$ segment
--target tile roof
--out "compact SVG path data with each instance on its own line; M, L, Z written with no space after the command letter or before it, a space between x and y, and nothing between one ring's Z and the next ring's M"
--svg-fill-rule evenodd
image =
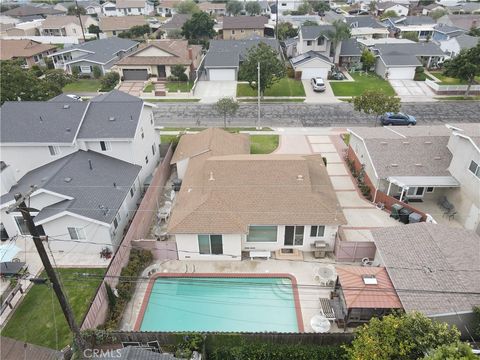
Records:
M390 227L374 229L372 233L378 251L405 310L410 311L419 311L427 315L454 313L464 311L472 311L472 306L480 304L480 283L477 278L480 271L480 236L469 230L442 225L422 222L399 227Z
M73 23L74 24L80 25L80 22L77 16L70 16L64 15L66 16L48 16L43 22L41 26L42 29L57 29L68 25ZM87 20L94 21L92 17L84 15L86 16L81 16L82 23L85 28Z
M144 16L123 16L119 17L111 16L105 16L103 17L99 17L99 26L102 31L124 30L128 30L134 26L139 26L149 24Z
M226 4L224 3L213 3L206 1L208 2L200 2L198 5L199 9L203 11L214 10L225 10L226 8Z
M223 18L223 29L263 29L264 25L268 23L268 18L261 16L227 16Z
M0 58L2 60L6 60L19 57L24 58L30 57L34 55L40 54L44 52L56 49L56 45L46 44L42 44L38 42L26 39L22 40L10 40L0 39L0 49L1 47Z
M319 37L321 35L328 38L329 34L329 33L334 31L334 27L331 25L311 25L307 26L301 26L300 30L302 35L303 40L315 39Z
M180 191L168 225L168 231L173 234L201 233L244 234L248 232L248 226L253 224L262 225L296 224L300 225L315 224L336 225L346 223L322 159L320 155L250 155L246 134L233 135L219 130L208 129L204 132L211 133L210 140L217 138L215 150L199 145L205 143L191 135L176 149L184 154L199 152L199 155L190 158ZM238 150L238 146L232 147L229 140L236 136L241 144L241 152L232 154ZM177 161L186 155L175 156L172 161ZM206 135L199 132L199 137L203 139ZM196 145L191 145L192 138Z
M401 309L402 305L396 293L393 285L384 267L357 267L353 266L343 267L340 266L336 268L339 282L342 288L342 292L344 296L347 309L358 308L391 309ZM370 276L374 276L378 284L365 284L363 278L365 275Z

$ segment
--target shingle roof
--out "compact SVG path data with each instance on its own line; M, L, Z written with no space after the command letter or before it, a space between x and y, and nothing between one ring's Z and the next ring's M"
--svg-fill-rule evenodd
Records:
M400 21L403 25L418 25L435 24L435 20L429 16L406 16L404 20Z
M322 35L328 38L329 33L333 31L334 31L334 27L331 25L312 25L310 26L303 26L300 28L301 34L302 32L302 37L304 40L315 39Z
M268 23L268 18L261 16L228 16L223 18L223 29L263 29L264 25Z
M384 267L357 267L353 266L343 267L336 267L340 285L341 285L347 309L358 308L391 309L400 309L402 306L391 281ZM364 275L370 276L374 276L378 283L366 285L363 280Z
M468 31L474 26L479 29L480 25L480 14L463 14L455 15L447 14L440 18L437 22L440 23L444 23L449 25L458 27Z
M438 24L434 26L435 31L440 32L446 34L452 34L458 33L460 34L465 32L465 30L459 28L454 26L450 26L446 24Z
M214 10L214 9L221 10L225 10L226 8L226 4L224 3L213 3L206 1L207 2L202 2L198 4L199 9L203 11Z
M80 26L80 22L77 16L68 16L48 16L43 22L41 26L42 29L57 29L73 23ZM88 20L92 21L92 18L89 16L81 16L82 24L84 28Z
M0 336L0 347L2 350L2 360L17 360L22 358L26 359L47 360L57 360L64 359L64 355L61 351L54 350L36 345L27 343L23 341L16 340L2 336Z
M368 28L385 28L387 27L383 24L379 22L373 17L369 15L362 15L364 16L360 16L346 17L345 19L347 23L350 27L361 28L367 27Z
M380 54L385 55L403 55L424 56L444 56L445 54L438 45L431 42L423 42L419 43L411 43L389 44L376 44L375 49L379 50Z
M19 7L8 10L1 14L14 17L22 17L36 15L56 15L65 14L59 10L53 9L53 7L40 7L28 5L24 5Z
M24 175L12 189L0 198L1 204L12 201L14 193L27 191L33 185L74 199L65 201L43 208L35 218L36 222L44 220L51 216L66 211L110 224L113 220L139 173L141 166L135 165L92 151L80 150L71 154L31 171ZM90 170L89 160L93 166Z
M317 58L332 65L334 65L333 64L329 58L318 52L312 51L311 50L303 54L297 56L291 59L290 61L293 66L296 67L315 58Z
M399 227L388 227L371 230L377 250L380 255L405 310L410 311L419 311L429 315L452 313L464 311L472 311L472 306L480 304L480 295L470 293L480 293L480 283L477 278L480 271L480 236L469 230L442 225L422 222Z
M402 53L396 52L397 53L392 53L384 55L382 53L380 56L384 63L388 66L421 66L422 64L417 58L416 56L412 55L403 55Z
M116 8L120 9L123 8L144 8L145 4L145 0L116 0Z
M171 19L171 20L166 23L161 25L161 28L167 30L177 29L181 29L185 22L189 20L191 18L191 14L174 14Z
M358 42L356 39L346 39L348 40L343 40L341 43L341 47L340 56L361 56L362 52L362 51Z
M111 16L99 17L99 26L102 31L124 30L128 30L134 26L139 26L144 25L148 23L144 16L123 16L119 17Z
M10 40L0 39L0 50L1 48L0 57L1 60L6 60L14 58L23 58L30 57L34 55L40 54L47 51L56 49L55 45L48 44L44 44L34 41L25 39L21 40Z
M404 4L398 3L391 1L384 1L386 2L381 2L377 3L377 9L381 10L390 8L398 5L398 6L402 6L408 9L409 6Z
M475 47L479 42L479 38L477 37L472 36L464 34L460 35L455 38L458 43L460 47L460 49L469 49Z

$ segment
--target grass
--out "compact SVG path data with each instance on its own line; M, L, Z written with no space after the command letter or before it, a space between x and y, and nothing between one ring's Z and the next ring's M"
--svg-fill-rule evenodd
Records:
M160 138L161 143L163 144L170 143L175 141L178 135L161 135Z
M350 141L350 133L346 133L344 134L343 134L342 138L345 144L348 146Z
M435 76L437 79L441 81L440 85L467 85L468 83L467 81L456 78L454 78L446 76L441 72L431 72L431 74ZM478 83L480 83L480 76L476 76L474 80Z
M241 131L273 131L271 128L267 127L263 127L262 129L258 130L254 127L229 127L224 130L234 133L237 133ZM187 128L173 127L166 127L161 129L161 131L177 131L182 132L186 130L191 131L201 131L206 129L208 128L202 127L191 127Z
M149 102L169 102L173 103L178 102L199 102L200 100L201 99L193 98L177 99L173 99L163 98L161 99L143 99L144 101Z
M351 75L355 82L331 82L330 84L335 96L358 96L362 95L365 91L370 90L379 90L388 95L396 95L393 89L388 82L375 74L353 73L349 75Z
M450 96L446 97L434 97L434 99L442 101L459 101L457 100L471 101L480 100L480 96L467 96L469 97L461 96Z
M306 100L303 98L286 98L284 99L265 99L261 101L261 104L276 103L296 102L298 103L303 102ZM248 103L252 102L255 103L259 100L255 99L239 99L239 102L243 102Z
M19 340L55 349L61 349L72 342L72 337L66 321L56 298L51 287L44 285L33 285L18 308L17 309L2 331L1 335ZM86 273L98 275L103 275L106 269L76 268L69 268L67 269L57 269L59 275L78 324L79 324L85 314L99 284L103 280L99 278L91 279L84 279L77 281L68 279L81 277L74 273ZM54 313L52 310L52 294L54 303ZM56 332L58 335L58 348L56 342ZM41 273L40 277L46 277L45 273ZM54 322L53 312L55 316Z
M154 89L154 85L151 83L148 84L144 87L143 92L152 92Z
M269 88L265 90L264 96L305 96L305 91L303 87L303 82L289 78L283 78L277 82ZM237 85L237 97L252 97L257 96L257 91L251 88L249 84L241 83Z
M250 150L251 154L268 154L274 151L278 147L279 141L279 135L250 135Z
M167 82L166 85L167 91L170 92L179 92L177 91L184 92L188 92L192 89L193 85L193 82Z
M100 80L94 79L80 79L68 84L61 90L65 93L88 92L97 92L97 90L101 87Z

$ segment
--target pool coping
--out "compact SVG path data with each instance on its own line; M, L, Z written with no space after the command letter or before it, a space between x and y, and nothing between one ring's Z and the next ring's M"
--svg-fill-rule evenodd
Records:
M305 333L299 296L297 280L292 274L284 273L234 273L230 274L220 273L155 273L150 278L134 328L133 331L141 331L140 329L148 304L154 284L156 279L164 277L196 278L289 278L291 281L294 300L295 311L297 319L298 333Z

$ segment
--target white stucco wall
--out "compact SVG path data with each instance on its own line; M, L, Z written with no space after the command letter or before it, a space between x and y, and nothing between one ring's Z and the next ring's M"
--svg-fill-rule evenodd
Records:
M16 184L16 182L12 167L8 165L2 171L1 169L0 178L0 195L4 195L4 194L9 192L12 186Z
M187 169L188 168L189 158L187 158L177 162L176 166L177 168L177 174L178 178L183 180L184 177Z
M242 242L240 234L223 234L223 255L215 255L201 254L199 253L198 238L198 234L176 234L175 236L179 260L205 260L209 261L216 260L241 260L241 244Z
M365 165L365 171L368 176L372 182L374 186L377 186L378 180L377 176L375 175L375 171L368 154L368 152L362 140L353 134L351 134L350 139L350 145L360 162Z

